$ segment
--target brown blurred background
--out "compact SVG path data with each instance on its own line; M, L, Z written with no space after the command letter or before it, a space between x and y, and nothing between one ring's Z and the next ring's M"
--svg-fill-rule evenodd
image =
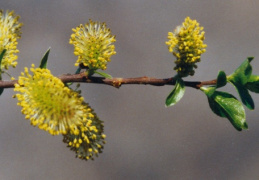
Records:
M162 179L167 180L177 179L184 180L229 180L258 179L259 175L259 101L259 95L253 94L256 107L253 112L246 109L249 131L237 132L227 120L218 117L210 110L205 95L200 91L188 88L182 100L175 107L165 108L164 103L166 97L173 87L169 86L159 87L132 85L123 86L119 89L104 85L82 84L81 88L86 99L105 123L105 133L107 137L107 143L102 154L93 161L84 161L75 158L74 152L70 151L62 141L62 136L52 136L45 132L31 126L20 112L20 107L16 106L17 100L11 98L14 93L11 89L5 90L0 100L0 180L62 180L66 179L113 180L141 180L145 179L152 180ZM36 0L0 0L0 8L6 10L13 10L20 15L23 23L22 34L18 47L20 51L17 68L9 71L13 76L17 77L25 66L29 66L33 63L38 65L42 56L49 46L51 46L48 67L54 75L75 72L74 62L76 58L73 54L73 46L68 43L73 28L82 23L86 23L90 18L95 21L106 22L117 40L115 44L117 53L109 64L106 72L116 77L131 77L148 76L162 78L174 76L173 65L174 58L168 51L165 43L168 31L172 31L176 26L181 24L186 16L197 19L205 30L205 42L208 46L207 51L202 57L195 75L186 80L209 80L215 78L219 70L224 70L228 75L241 64L247 56L256 56L253 65L255 74L259 74L259 25L258 21L259 13L259 1L253 0L235 0L223 1L201 0L162 1L152 0L111 0L107 1L101 0ZM223 89L237 95L234 88L229 85Z

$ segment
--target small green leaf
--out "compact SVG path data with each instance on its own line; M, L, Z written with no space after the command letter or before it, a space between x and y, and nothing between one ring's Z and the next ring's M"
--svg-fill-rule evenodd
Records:
M3 50L0 55L0 80L2 80L2 74L1 76L2 72L1 66L2 60L6 51L6 49L3 49Z
M250 63L253 59L253 57L248 57L235 71L235 72L228 76L228 80L232 82L237 82L242 85L245 85L247 82L252 73L252 65L251 67Z
M98 74L103 77L110 79L112 79L112 76L103 72L95 71L94 72L94 73Z
M209 95L205 92L207 95L210 107L214 113L221 117L225 118L226 117L237 130L240 131L243 129L247 129L248 127L245 118L245 111L241 103L232 95L226 92L214 91L214 93Z
M251 110L254 109L254 104L253 100L251 96L246 88L246 85L249 80L252 73L252 67L250 64L250 63L253 59L253 57L248 57L235 71L235 72L228 77L228 81L235 86L236 89L243 103L247 108Z
M5 88L0 88L0 95L3 93L4 89Z
M49 48L44 55L42 59L39 67L42 69L46 69L47 67L47 63L50 50L50 48Z
M75 74L79 74L81 70L81 69L82 68L78 67L75 73Z
M1 66L2 60L6 51L6 49L3 49L3 50L0 55L0 80L2 80L2 71ZM4 89L5 88L0 88L0 95L3 93Z
M240 84L236 82L231 82L235 87L239 95L241 100L246 107L251 110L255 109L254 108L254 103L252 98L245 86Z
M209 104L210 107L213 112L217 115L224 118L227 118L224 111L222 111L222 107L217 103L215 103L215 102L212 98L208 98Z
M227 80L226 75L224 71L219 71L217 78L217 81L216 88L219 88L225 86L227 84Z
M3 50L0 55L0 66L1 68L1 63L3 58L6 51L6 49L3 49Z
M257 75L251 75L248 81L245 86L247 89L255 93L259 93L259 76Z
M166 99L166 103L165 101L166 107L167 107L175 105L183 96L185 91L185 87L184 83L182 79L178 77L178 79L176 76L177 80L176 78L176 83L174 88L171 92Z
M212 111L216 114L221 117L226 117L224 113L223 111L222 113L222 108L216 103L215 103L211 97L213 96L216 89L216 88L212 86L210 87L203 87L199 90L201 90L207 95L209 103L210 106Z

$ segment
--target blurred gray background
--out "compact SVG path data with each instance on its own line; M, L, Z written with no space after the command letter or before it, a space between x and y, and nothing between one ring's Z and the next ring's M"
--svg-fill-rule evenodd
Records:
M62 136L52 136L45 132L31 126L29 121L20 113L21 108L16 106L17 100L11 98L14 93L11 89L5 90L0 100L0 180L57 180L78 179L101 180L111 179L136 180L144 179L153 180L161 179L166 180L178 179L183 180L209 179L216 180L229 180L258 179L259 175L259 95L253 94L256 107L254 111L246 110L249 130L241 132L236 131L228 121L213 114L208 105L207 99L202 92L187 87L185 95L181 101L173 107L165 108L164 103L166 97L174 86L157 87L140 85L127 85L117 89L109 86L90 84L82 84L83 95L104 122L107 141L103 153L93 161L84 161L75 158L74 152L70 151L62 141ZM255 56L253 63L254 74L259 74L259 25L258 21L259 13L259 1L253 0L233 0L223 1L201 0L162 1L152 0L72 0L36 0L0 0L0 8L6 10L13 10L20 15L23 23L22 34L18 47L20 51L17 68L9 71L13 76L17 77L25 66L29 66L34 62L37 66L46 49L51 46L48 67L54 75L60 75L66 73L74 73L77 68L73 66L76 58L73 54L73 46L68 43L73 28L82 23L86 23L90 18L95 21L105 22L117 39L116 46L117 55L113 56L106 72L116 77L132 77L147 76L161 78L174 76L174 57L169 53L165 43L168 31L174 30L176 26L181 24L186 16L197 19L205 30L205 42L208 46L207 51L202 57L195 75L186 80L210 80L215 78L219 70L224 70L228 75L241 64L246 57ZM229 85L223 89L237 95L234 88Z

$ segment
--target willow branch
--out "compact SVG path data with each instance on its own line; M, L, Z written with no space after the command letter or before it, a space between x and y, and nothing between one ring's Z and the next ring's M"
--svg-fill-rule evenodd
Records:
M118 88L122 86L123 85L129 84L148 85L158 86L171 85L175 85L175 81L173 77L169 78L160 79L156 78L146 77L147 76L132 78L114 78L110 79L101 77L94 77L96 76L87 77L86 72L82 72L78 74L66 74L59 76L62 82L67 83L71 82L86 83L91 83L109 85ZM206 85L214 85L216 84L216 80L212 80L208 81L184 81L185 85L186 86L198 89L203 86ZM14 88L14 84L19 82L16 80L12 80L10 81L0 81L0 88Z

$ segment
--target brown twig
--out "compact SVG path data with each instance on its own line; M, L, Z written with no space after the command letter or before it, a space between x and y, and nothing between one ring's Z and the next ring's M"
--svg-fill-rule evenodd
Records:
M65 83L72 82L88 83L103 84L104 84L112 86L118 88L122 85L131 84L136 84L160 86L169 85L175 85L175 81L173 77L169 78L160 79L156 78L146 77L147 76L132 78L115 78L109 79L101 77L94 77L96 76L87 77L86 72L82 72L78 74L65 74L58 77ZM185 86L192 87L198 89L203 86L206 85L214 85L216 84L216 80L212 80L210 81L184 81L185 85ZM13 88L15 83L19 83L18 82L17 80L13 80L9 81L0 81L0 88Z

